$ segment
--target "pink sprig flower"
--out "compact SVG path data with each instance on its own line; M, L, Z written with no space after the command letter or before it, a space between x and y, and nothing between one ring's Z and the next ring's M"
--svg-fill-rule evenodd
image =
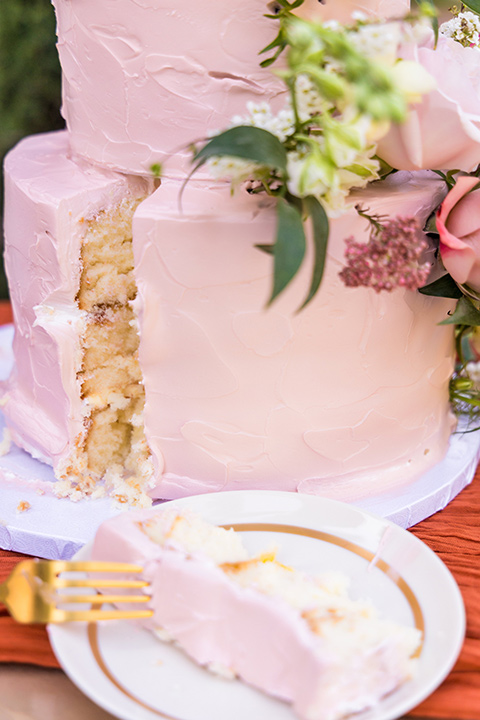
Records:
M347 238L345 255L346 265L339 274L346 287L370 287L378 293L382 291L390 292L397 288L413 290L417 289L425 284L431 267L429 262L422 262L422 258L428 247L428 243L415 217L402 218L398 217L379 227L374 227L367 243L357 242L354 237Z

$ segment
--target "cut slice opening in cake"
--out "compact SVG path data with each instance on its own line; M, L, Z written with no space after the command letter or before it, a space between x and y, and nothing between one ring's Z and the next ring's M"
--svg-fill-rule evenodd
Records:
M145 504L142 491L152 474L149 449L143 429L144 388L138 358L139 335L132 303L136 296L132 242L132 223L134 212L143 198L127 198L110 209L103 210L87 221L81 248L81 263L82 269L77 299L79 309L85 313L86 329L82 341L82 364L77 376L86 407L85 430L79 466L82 470L76 482L78 487L88 492L102 477L112 489L114 497L118 502ZM70 465L66 475L76 475L76 468Z

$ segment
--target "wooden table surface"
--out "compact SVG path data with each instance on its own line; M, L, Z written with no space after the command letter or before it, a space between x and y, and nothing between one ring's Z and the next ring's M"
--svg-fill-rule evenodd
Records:
M437 553L453 574L462 592L467 612L467 632L464 647L453 670L441 686L426 700L410 713L409 717L435 718L453 720L480 720L480 470L478 470L473 482L442 511L413 527L410 531ZM27 665L41 673L43 668L59 668L58 663L51 649L45 629L37 626L20 626L11 619L4 608L0 605L0 678L3 667L11 669L12 664ZM0 583L22 557L17 553L0 550ZM8 303L0 303L0 324L11 321L11 312Z

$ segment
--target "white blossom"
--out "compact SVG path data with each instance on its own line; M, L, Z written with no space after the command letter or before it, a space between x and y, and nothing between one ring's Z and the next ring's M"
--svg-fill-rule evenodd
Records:
M256 164L249 161L234 157L223 156L209 158L206 163L210 174L214 179L221 180L229 180L234 188L246 181L252 179L261 171L261 167Z
M469 362L466 366L465 370L466 370L467 375L477 388L480 388L480 362Z
M318 199L322 197L327 190L332 180L332 169L320 156L314 157L311 153L291 152L287 154L287 171L288 175L287 186L291 194L297 197L303 197L312 195Z
M231 122L231 126L237 126L244 125L256 127L263 129L272 133L283 143L290 134L294 133L294 116L293 112L289 107L282 110L275 116L268 102L258 104L251 102L247 102L247 114L243 116L238 115L233 117Z
M343 25L337 20L334 19L330 19L323 22L323 26L333 31L342 32L343 30Z
M310 118L320 114L326 109L326 102L321 96L311 80L306 74L301 74L296 77L295 92L295 97L297 105L297 111L300 119L303 123Z
M440 32L447 37L451 38L456 41L467 47L475 46L480 49L480 19L475 13L468 11L460 13L450 20L442 24L440 28Z
M311 148L304 151L289 152L287 156L287 169L288 175L287 186L290 192L297 197L314 196L324 205L330 217L336 217L348 207L348 197L351 189L365 187L369 182L378 179L379 162L372 157L376 146L371 146L344 157L352 162L342 167L338 167L333 160L329 158L323 147L323 140L319 139L318 148Z
M354 30L348 32L347 35L352 45L358 52L367 57L381 61L390 66L394 64L398 55L398 49L401 42L403 34L402 26L401 22L379 23L373 22L373 23L361 25Z
M364 22L368 21L368 17L367 14L362 11L356 10L358 11L353 11L351 15L352 20L359 22Z

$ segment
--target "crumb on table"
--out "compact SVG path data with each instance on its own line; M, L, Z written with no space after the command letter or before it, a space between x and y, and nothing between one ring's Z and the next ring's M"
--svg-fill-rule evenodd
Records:
M17 512L24 512L30 509L31 507L30 503L27 501L20 501L17 507Z

